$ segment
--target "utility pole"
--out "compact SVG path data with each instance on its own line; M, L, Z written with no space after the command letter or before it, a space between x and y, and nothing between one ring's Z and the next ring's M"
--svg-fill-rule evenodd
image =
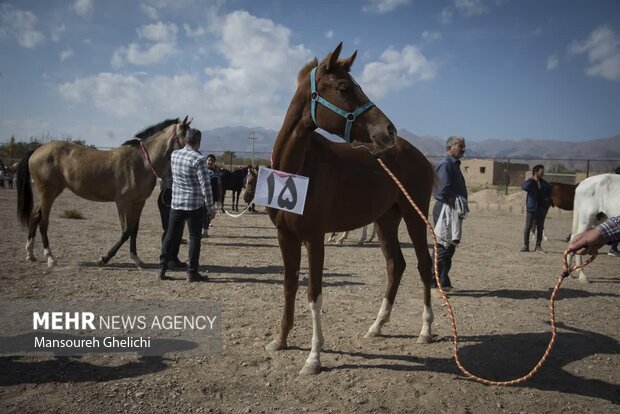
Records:
M252 141L252 167L254 167L254 160L255 146L255 142L257 138L255 134L255 131L252 131L248 139Z

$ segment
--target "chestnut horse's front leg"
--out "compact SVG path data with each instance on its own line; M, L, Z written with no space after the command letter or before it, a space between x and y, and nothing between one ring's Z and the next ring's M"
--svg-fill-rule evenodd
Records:
M287 337L294 324L295 298L298 289L299 281L299 272L301 257L301 240L295 235L282 229L278 229L278 240L284 264L284 309L281 324L280 332L277 339L275 339L266 346L267 351L275 351L287 348Z
M311 312L313 332L311 351L300 373L301 374L318 374L321 370L320 354L324 344L324 338L322 333L321 318L322 296L322 281L324 261L324 236L323 234L311 241L306 241L305 244L308 254L309 268L309 274L307 291L308 305Z

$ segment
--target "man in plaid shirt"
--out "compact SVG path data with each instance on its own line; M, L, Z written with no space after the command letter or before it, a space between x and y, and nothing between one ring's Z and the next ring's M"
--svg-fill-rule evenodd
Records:
M571 252L579 254L587 254L591 255L598 251L598 249L607 243L611 243L620 239L620 216L616 216L610 218L593 229L579 234L574 237L569 244L567 248L568 252Z
M206 214L213 218L215 214L212 191L204 157L200 154L201 132L196 129L189 129L186 136L186 146L182 149L173 152L171 156L172 190L171 208L168 229L162 245L159 278L165 281L168 262L173 259L174 251L173 246L179 246L186 221L189 231L189 260L187 281L191 282L208 280L208 278L199 274L198 270L201 245L201 234L204 210L206 206Z

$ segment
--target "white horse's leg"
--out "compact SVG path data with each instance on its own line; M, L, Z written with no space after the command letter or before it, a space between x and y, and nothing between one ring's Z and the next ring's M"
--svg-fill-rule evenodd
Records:
M324 338L322 333L321 320L322 295L319 295L316 302L309 302L308 306L311 311L313 331L312 346L310 353L300 373L301 374L318 374L321 370L320 353L324 343Z
M331 243L334 242L335 239L338 233L336 232L332 232L330 236L327 240L327 243Z
M336 239L335 242L340 245L342 245L344 240L348 238L349 232L347 231L340 234L342 235Z
M357 245L360 246L364 244L366 240L367 234L367 226L363 226L362 228L362 232L361 237L358 242Z
M375 337L381 335L381 330L385 323L389 322L391 313L392 307L387 298L383 298L382 304L375 321L368 331L365 335L366 338Z
M52 267L56 265L57 263L51 251L51 247L50 249L49 247L44 249L44 257L48 258L47 259L47 265L48 267Z
M433 312L431 306L424 306L422 318L423 322L421 330L418 338L416 343L422 343L426 344L432 342L432 333L431 329L434 318Z
M37 260L34 254L34 238L32 238L27 240L26 247L27 255L26 260L31 261L35 261Z

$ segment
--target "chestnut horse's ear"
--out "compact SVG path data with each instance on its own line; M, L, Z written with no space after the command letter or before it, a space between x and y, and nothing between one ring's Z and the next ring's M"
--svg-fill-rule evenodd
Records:
M340 42L333 52L330 53L326 60L327 60L326 71L328 72L334 68L335 68L341 51L342 49L342 42Z
M347 72L350 72L350 70L356 58L357 54L357 49L348 59L344 59L342 63Z

